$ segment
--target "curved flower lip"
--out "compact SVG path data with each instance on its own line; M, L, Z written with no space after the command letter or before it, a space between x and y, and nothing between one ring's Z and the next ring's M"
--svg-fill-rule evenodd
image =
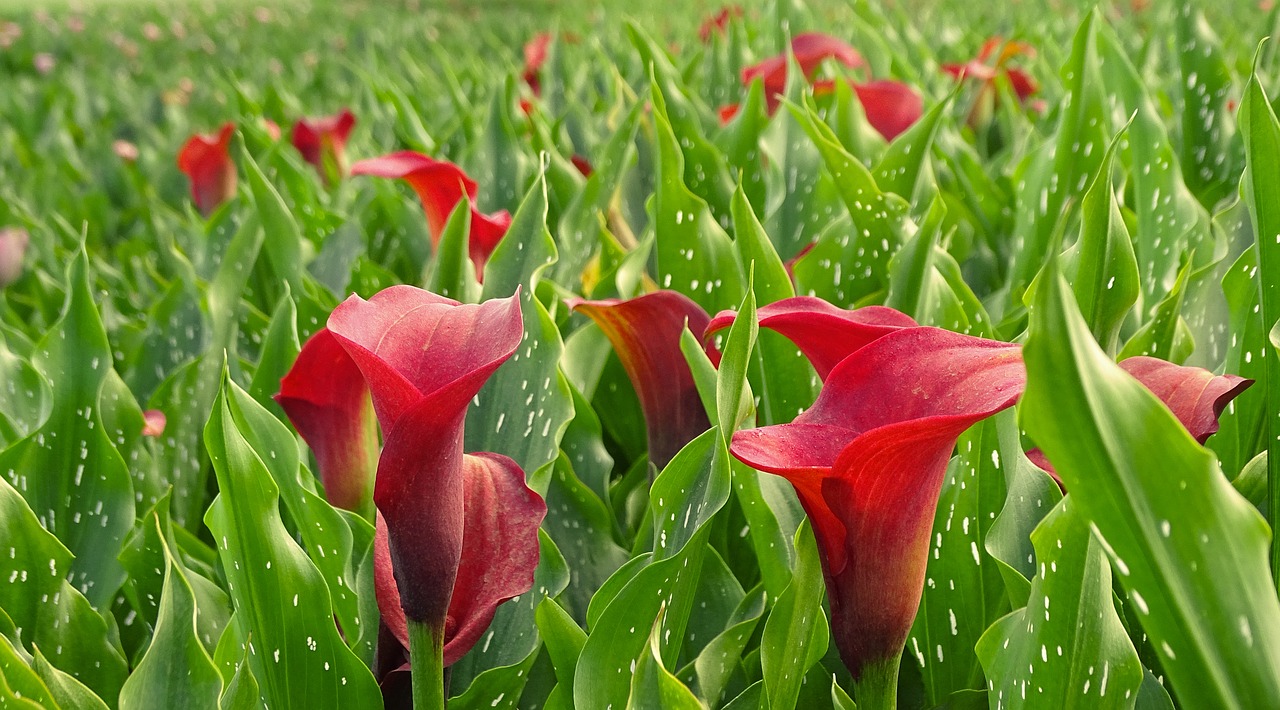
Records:
M731 441L730 452L748 465L786 477L793 485L814 527L832 607L832 631L843 660L857 678L866 664L899 654L918 607L928 555L929 537L946 467L959 435L975 423L1014 404L1026 384L1019 345L976 338L929 327L907 327L889 333L851 354L832 370L815 404L792 423L736 432Z
M446 616L443 661L445 666L452 665L472 648L490 624L499 605L531 588L539 555L537 529L547 512L544 500L526 486L523 472L510 458L495 454L468 454L463 457L464 480L467 488L462 554ZM409 647L407 623L393 569L386 520L378 514L374 554L375 590L383 622L405 649Z
M477 305L465 304L410 286L391 286L366 300L354 294L332 311L327 328L357 364L371 392L377 417L385 432L392 430L402 414L426 395L438 397L439 407L464 413L466 405L492 373L514 353L524 333L518 290L510 298L490 300ZM424 359L422 352L430 349L432 356Z
M700 306L684 295L674 291L659 291L627 300L611 299L592 301L568 298L565 306L584 313L597 323L611 342L639 397L645 418L650 459L661 470L684 445L711 427L680 345L680 338L686 324L693 333L702 333L710 319Z
M1120 361L1119 366L1160 399L1197 442L1202 445L1220 428L1219 416L1230 402L1255 383L1253 380L1234 375L1215 375L1204 368L1183 366L1148 356L1136 356ZM1027 456L1034 464L1048 473L1059 485L1063 485L1054 468L1040 449L1036 448L1027 452Z
M185 143L178 156L177 162L179 169L187 175L191 183L192 196L198 210L205 216L211 214L215 208L235 193L237 178L235 167L228 153L228 148L235 125L229 121L223 125L217 134L196 134Z
M862 106L867 119L871 126L887 140L891 141L909 128L923 115L923 102L921 96L906 84L893 80L874 80L863 83L850 82ZM815 97L834 91L834 80L815 82L814 89Z
M1219 429L1218 417L1231 401L1254 384L1253 380L1234 375L1216 375L1201 368L1183 366L1147 356L1126 358L1119 366L1144 385L1167 406L1198 443L1202 444Z
M413 151L402 151L377 158L361 160L351 166L351 174L391 178L405 179L419 196L427 221L433 244L438 245L446 222L459 201L465 198L471 203L471 227L469 237L469 255L476 269L477 278L482 281L484 264L504 235L511 222L511 215L505 210L486 216L475 207L478 186L460 167L450 162L437 160Z
M374 464L378 446L376 424L369 415L370 393L358 367L332 333L326 328L318 331L307 340L290 370L281 381L281 390L274 398L315 454L325 495L332 505L363 514L369 513L375 469Z
M302 155L305 160L327 177L327 169L325 163L326 153L331 158L339 178L345 171L345 146L356 121L354 114L348 109L343 109L339 114L317 119L301 118L294 124L291 135L291 142Z
M840 39L819 32L809 32L796 35L792 40L790 49L805 76L810 76L825 59L833 59L850 68L865 67L865 60L852 46ZM788 60L786 53L767 59L743 69L741 75L742 83L748 86L757 76L762 78L767 95L777 94L785 90Z
M885 335L901 329L919 326L912 318L894 309L882 306L869 306L852 310L845 310L816 297L796 296L762 306L756 311L760 327L771 329L790 339L809 359L822 379L826 380L833 369L848 356ZM704 339L731 325L737 313L733 311L723 311L710 321L704 333Z

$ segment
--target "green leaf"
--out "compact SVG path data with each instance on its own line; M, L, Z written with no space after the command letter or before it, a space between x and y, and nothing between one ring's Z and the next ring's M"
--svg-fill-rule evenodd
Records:
M1199 707L1264 706L1280 695L1280 602L1266 569L1267 527L1252 506L1230 487L1211 454L1198 445L1158 399L1124 372L1095 345L1052 261L1033 307L1030 337L1024 350L1029 382L1021 406L1022 425L1055 465L1080 511L1099 537L1182 704Z
M281 378L289 371L301 348L297 328L297 310L292 296L287 287L272 313L270 323L263 337L263 343L259 361L248 390L257 402L284 421L286 416L272 398L280 389Z
M833 132L821 120L811 104L803 107L787 106L818 149L853 222L850 233L841 231L824 233L812 250L795 263L794 270L800 290L845 307L874 297L887 286L888 262L911 230L911 222L907 217L908 203L898 195L882 191L867 168L840 145Z
M895 193L911 202L919 186L925 184L931 172L930 165L933 143L941 120L959 89L957 88L928 110L925 114L891 142L872 170L874 181L885 192Z
M550 657L560 686L567 689L568 696L572 698L574 674L582 649L586 642L587 635L568 613L554 599L546 598L539 604L536 615L538 628Z
M648 639L647 650L637 660L626 706L629 710L644 710L648 708L670 708L674 710L701 710L705 707L692 692L664 667L661 648L665 607L659 610Z
M937 326L962 333L991 338L995 336L993 324L984 307L966 283L955 260L940 244L950 235L943 234L947 209L942 199L936 196L931 202L919 230L905 242L889 262L889 291L885 304L913 316L920 324Z
M757 334L756 346L752 355L748 374L751 390L757 397L757 425L785 423L812 404L816 396L816 374L794 344L780 334L766 330ZM731 210L734 222L734 244L744 273L753 273L752 285L755 298L762 304L772 303L795 295L790 277L741 187L734 194Z
M1247 87L1240 108L1240 130L1246 146L1247 168L1243 182L1243 193L1249 206L1255 240L1258 299L1256 305L1260 308L1262 338L1270 333L1280 319L1280 279L1277 275L1280 264L1280 179L1273 168L1280 159L1280 125L1257 78L1256 70ZM1269 458L1269 507L1273 531L1280 508L1280 420L1280 359L1273 350L1270 358L1265 357L1265 343L1258 341L1264 376L1260 384L1265 398L1262 432ZM1271 563L1273 580L1280 580L1280 537L1273 536L1271 543Z
M982 688L982 674L973 646L989 625L1010 609L997 562L986 552L986 539L1006 496L1004 468L1010 464L1000 446L997 419L988 419L967 430L958 441L959 455L952 459L944 479L931 536L933 544L929 555L919 609L906 645L921 667L926 694L932 704L940 704L957 691Z
M379 702L381 695L370 671L344 643L335 626L329 589L323 576L283 525L278 507L280 491L265 460L296 453L296 445L267 451L256 451L244 435L266 421L282 426L225 376L204 435L221 491L207 513L207 522L216 539L236 611L235 623L243 627L249 648L248 665L259 685L263 701L269 705L317 707L350 707Z
M1181 318L1186 288L1191 272L1192 264L1189 260L1179 272L1177 280L1167 295L1156 307L1152 319L1145 324L1127 341L1117 357L1118 361L1141 354L1179 363L1184 362L1194 347L1185 323Z
M123 686L120 693L120 710L164 707L217 708L222 689L222 679L200 635L196 594L179 561L165 542L160 517L153 516L149 520L159 534L166 561L165 581L153 637L146 653Z
M49 416L36 431L0 453L0 468L9 482L23 495L44 526L58 537L76 559L62 573L98 608L107 608L124 580L124 572L116 558L135 516L132 480L125 463L105 430L99 404L113 362L110 346L91 288L87 254L82 249L73 259L67 271L67 296L61 317L51 330L36 344L31 363L45 380L53 384Z
M1009 708L1081 707L1100 708L1131 708L1143 679L1143 668L1112 601L1111 571L1100 544L1069 496L1054 508L1032 535L1040 573L1033 579L1028 605L996 622L978 642L977 652L988 676L990 693Z
M288 285L292 292L301 293L303 289L302 278L304 273L302 232L280 194L271 183L248 151L241 151L240 162L247 176L255 211L268 238L263 243L274 274L279 283Z
M1123 322L1140 295L1139 272L1130 237L1114 195L1111 179L1114 152L1122 134L1118 134L1108 147L1097 174L1082 200L1082 219L1079 239L1063 254L1063 270L1072 286L1076 301L1094 337L1108 353L1115 351Z
M595 249L595 238L599 230L598 215L607 209L635 155L635 139L645 102L636 101L616 129L597 157L592 172L582 189L565 208L556 231L558 241L560 258L553 269L557 282L571 284L581 277L582 271Z
M721 434L727 444L733 433L744 420L751 418L754 403L747 379L747 373L759 329L756 316L756 303L753 286L755 274L749 271L745 297L737 312L737 316L728 333L716 379L716 407Z
M568 382L558 367L565 350L554 321L534 294L541 273L558 258L555 245L547 228L547 195L544 177L541 173L513 218L511 226L486 265L482 300L510 297L519 288L525 334L516 353L493 374L473 402L468 414L465 450L496 452L512 457L526 472L537 470L557 459L561 437L575 412Z
M475 270L469 256L469 238L471 219L471 207L468 199L462 199L456 204L443 228L429 267L426 279L426 288L435 293L465 303L474 303L480 288L475 277Z
M996 563L1004 581L1010 604L1014 609L1026 606L1030 591L1031 580L1036 574L1034 551L1030 535L1043 519L1064 495L1058 485L1045 471L1032 464L1023 451L1013 410L992 417L998 432L1000 457L1002 461L1007 492L1003 507L989 528L986 538L986 549Z
M94 689L89 688L74 676L64 672L50 663L38 647L34 651L32 667L48 689L58 707L88 710L107 710L108 706ZM110 699L116 698L116 692L105 691L100 694Z
M766 594L761 589L746 595L734 611L725 628L701 650L694 662L698 694L715 705L721 701L733 674L741 665L742 656L755 632L766 607Z
M795 536L796 566L792 582L776 601L766 620L760 646L765 694L770 708L786 708L795 707L806 672L826 654L829 640L829 626L821 602L826 592L816 543L810 525L806 519Z
M1234 181L1241 164L1239 143L1232 134L1231 117L1227 102L1236 88L1234 73L1224 55L1221 42L1199 8L1189 4L1177 7L1174 40L1176 44L1179 75L1177 98L1183 137L1181 144L1182 168L1187 184L1206 206L1211 206L1234 189ZM1240 132L1247 135L1242 111Z
M30 667L29 663L7 637L0 636L0 679L3 683L0 694L4 699L0 704L10 707L36 709L58 707L49 689L37 673Z
M693 440L669 463L652 487L651 496L655 526L655 552L643 554L622 567L596 595L603 607L600 612L587 615L591 630L578 661L574 681L574 700L577 707L596 707L613 703L620 708L629 696L631 667L646 651L648 636L642 632L653 627L661 609L665 607L660 644L662 657L679 658L711 531L710 519L726 502L729 491L728 454L718 432L713 429Z
M548 513L543 528L567 556L569 562L570 580L561 602L577 620L585 620L587 607L592 596L610 575L628 560L627 552L613 540L614 521L605 503L578 478L566 452L557 459L546 494Z
M1054 146L1050 152L1040 151L1031 160L1040 161L1025 178L1025 185L1020 191L1020 207L1013 233L1009 287L1012 304L1019 304L1026 289L1039 271L1052 244L1054 232L1059 229L1074 201L1085 190L1090 175L1097 174L1110 133L1100 66L1096 48L1096 26L1104 21L1096 9L1086 15L1073 39L1071 57L1061 71L1066 93Z

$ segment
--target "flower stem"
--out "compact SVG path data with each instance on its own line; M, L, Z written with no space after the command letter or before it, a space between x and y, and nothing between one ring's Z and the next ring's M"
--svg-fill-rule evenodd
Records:
M896 694L901 652L881 661L871 663L863 667L861 675L854 685L854 695L858 710L897 710Z
M437 629L426 623L408 620L408 631L410 646L411 678L414 710L441 710L445 709L443 653L443 629Z

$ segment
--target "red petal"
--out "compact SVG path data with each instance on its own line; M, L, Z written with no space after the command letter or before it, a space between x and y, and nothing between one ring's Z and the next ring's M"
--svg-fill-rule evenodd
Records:
M469 534L464 536L462 557L448 613L443 664L452 665L472 648L490 623L498 605L531 589L538 560L538 528L546 510L544 501L526 486L523 471L510 459L495 454L465 455L463 468L466 487L465 529ZM387 525L379 514L375 542L375 590L383 622L403 646L408 647L407 625L392 567Z
M194 135L183 146L177 160L179 169L187 175L190 180L193 200L201 213L207 216L219 205L235 194L237 179L235 167L228 153L228 147L235 125L229 122L222 126L217 135Z
M739 432L733 436L731 452L749 465L760 465L793 481L814 526L832 603L833 633L842 656L856 678L865 664L899 653L918 607L933 517L945 469L959 434L976 422L1014 404L1026 384L1019 346L961 335L934 328L918 327L895 331L858 350L832 370L815 405L792 423Z
M793 341L813 364L818 373L824 380L836 365L854 352L883 336L900 329L918 325L912 318L894 309L882 306L870 306L847 311L815 297L797 296L760 307L756 313L761 327L772 329ZM737 315L731 311L724 311L710 321L704 337L729 326Z
M552 33L544 32L536 35L524 45L523 51L525 64L522 76L535 95L540 95L540 71L547 58L548 48L553 38Z
M532 587L539 554L537 530L546 512L545 502L526 486L524 474L512 460L495 454L464 455L463 464L465 498L462 552L448 608L445 630L444 665L452 665L470 650L488 628L499 604L527 591ZM407 622L393 571L386 522L379 514L375 542L375 592L383 621L402 645L408 648Z
M328 329L320 329L305 343L291 369L281 381L281 392L274 397L316 456L320 476L327 499L332 505L364 514L370 504L378 446L376 422L373 418L368 388L356 363Z
M453 415L461 416L488 376L514 352L524 332L518 293L507 299L495 299L476 305L464 305L413 286L401 285L383 290L367 301L354 294L336 308L329 318L328 328L354 360L368 384L384 434L393 428L402 413L429 394Z
M513 218L506 209L488 216L471 207L471 224L469 233L468 252L476 271L477 280L483 282L483 271L489 257L505 235Z
M708 42L713 34L723 34L726 30L729 20L733 17L741 17L743 13L741 6L733 5L722 7L719 12L703 21L699 28L699 38L704 43Z
M903 83L890 80L880 80L853 85L869 122L886 140L891 140L905 131L923 115L923 104L920 95Z
M1007 76L1016 94L1020 100L1025 100L1038 91L1038 85L1026 72L1018 68L1012 68L1007 70Z
M594 301L572 299L566 302L569 308L582 311L597 323L610 340L640 399L646 423L650 459L659 468L664 467L685 444L711 427L679 344L686 322L693 333L701 333L710 321L707 315L692 299L673 291L660 291L624 301L613 299Z
M811 32L801 34L794 37L791 44L791 49L803 73L809 78L824 59L833 59L849 67L865 66L865 62L859 53L851 46L842 40L822 33ZM767 97L785 90L787 67L787 54L782 54L762 61L743 70L741 76L743 85L749 85L756 76L762 77Z
M1202 444L1219 429L1218 418L1229 402L1253 384L1252 380L1233 375L1216 375L1202 368L1181 366L1151 357L1140 356L1126 359L1120 363L1121 367L1145 386L1163 402L1198 442Z
M456 165L446 161L438 161L414 151L403 151L378 158L359 161L351 167L351 174L406 179L421 199L434 246L438 244L446 221L460 200L466 197L472 202L469 238L469 255L477 271L477 278L482 280L484 264L510 225L511 217L505 210L487 216L474 208L478 185Z
M338 114L314 120L303 118L298 120L293 126L291 138L292 144L302 155L305 160L323 172L325 170L324 161L326 151L331 155L336 165L341 166L345 151L346 142L355 123L355 117L347 108Z
M740 105L736 103L722 106L718 109L718 114L720 123L722 126L726 125L736 116L740 109Z
M593 172L593 167L590 162L586 157L575 153L571 157L571 161L572 163L584 177L590 177Z
M434 244L438 242L444 225L455 206L466 195L474 202L477 192L477 185L458 166L446 161L438 161L422 154L411 151L402 151L377 158L362 160L351 166L351 174L404 179L409 182L421 200Z

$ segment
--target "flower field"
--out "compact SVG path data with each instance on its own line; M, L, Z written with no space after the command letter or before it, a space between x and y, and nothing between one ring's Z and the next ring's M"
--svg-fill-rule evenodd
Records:
M39 7L0 1L0 707L27 709L478 708L569 709L1280 708L1280 271L1280 60L1273 3L954 3L790 0L720 3L334 1L157 4L121 1Z

